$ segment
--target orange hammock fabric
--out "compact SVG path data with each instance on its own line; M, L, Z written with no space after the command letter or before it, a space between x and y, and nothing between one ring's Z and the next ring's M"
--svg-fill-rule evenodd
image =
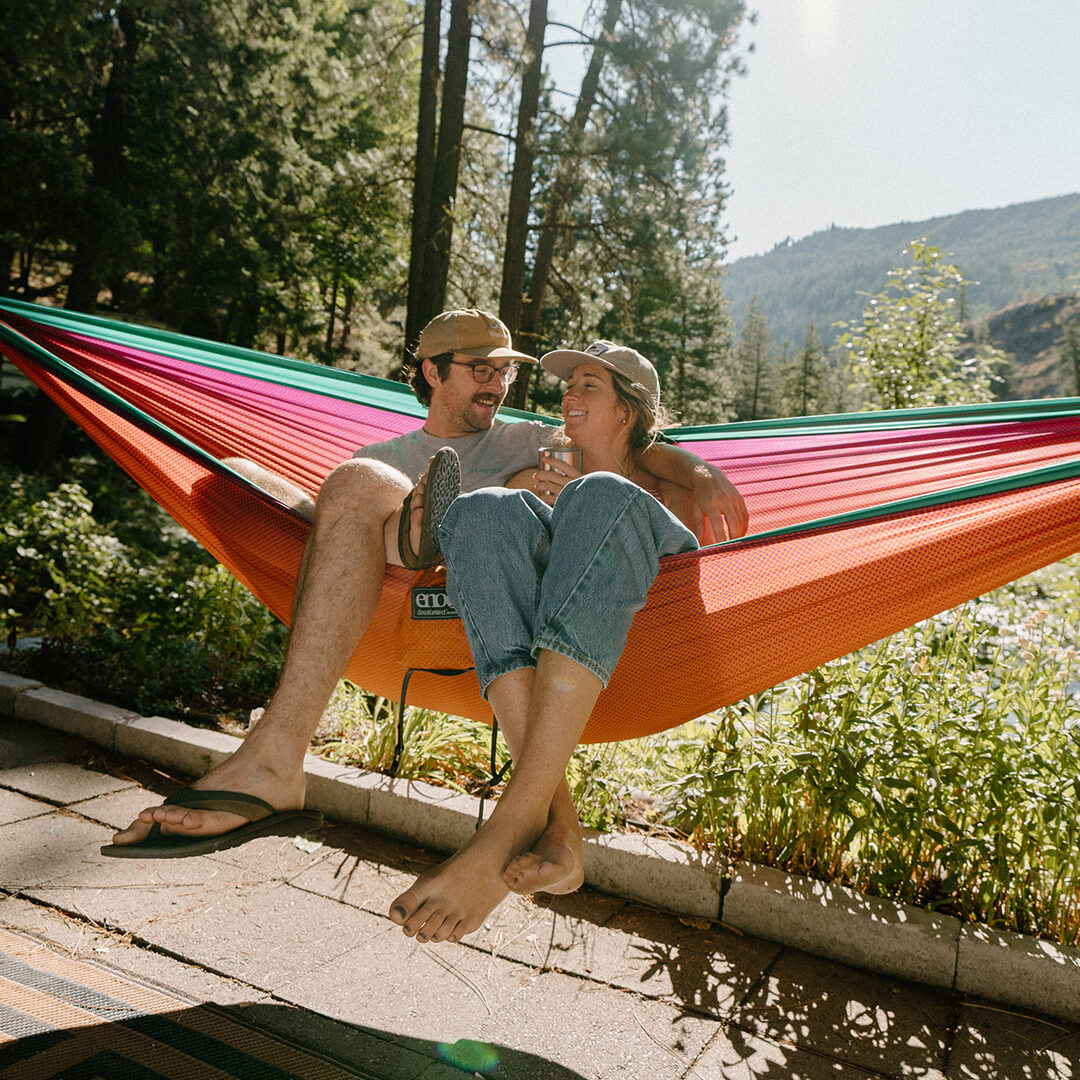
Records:
M668 557L631 631L627 648L585 731L584 741L606 741L652 734L748 696L1080 550L1080 398L772 421L672 431L680 444L722 467L748 500L751 535L686 555ZM51 308L0 300L0 349L283 621L288 622L299 563L310 525L304 518L220 464L221 457L248 457L314 493L325 475L358 446L418 427L424 416L407 388L394 383ZM344 674L371 692L395 699L407 668L469 668L471 658L458 620L418 622L411 618L413 586L441 583L441 570L420 574L389 566L375 618ZM484 721L492 719L471 672L448 679L420 672L410 682L410 703Z

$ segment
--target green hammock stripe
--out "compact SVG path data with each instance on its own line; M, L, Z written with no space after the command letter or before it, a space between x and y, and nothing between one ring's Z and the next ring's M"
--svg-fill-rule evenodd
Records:
M1038 419L1069 418L1080 420L1080 397L1029 401L1010 401L965 405L939 406L917 409L893 410L735 422L714 426L683 427L666 433L680 442L709 441L718 439L816 434L841 431L852 432L883 430L898 430L979 423L1020 422Z
M399 382L179 334L170 331L121 322L99 316L0 298L0 308L48 327L86 335L119 346L144 349L175 359L220 371L289 387L321 396L361 404L392 413L423 419L427 414L409 386ZM530 419L539 419L555 425L559 420L518 410L502 409L499 417L513 422Z

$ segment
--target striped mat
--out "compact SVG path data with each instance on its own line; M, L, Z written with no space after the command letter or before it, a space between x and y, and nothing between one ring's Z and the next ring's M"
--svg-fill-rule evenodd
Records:
M374 1075L339 1063L316 1051L249 1023L225 1008L195 1001L133 979L91 960L76 959L49 943L0 927L0 1078L7 1080L246 1080L343 1080Z

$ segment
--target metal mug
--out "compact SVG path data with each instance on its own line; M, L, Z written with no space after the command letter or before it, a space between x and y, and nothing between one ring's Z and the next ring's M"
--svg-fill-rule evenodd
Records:
M582 450L575 448L567 448L549 447L540 449L538 453L538 465L540 470L551 470L550 461L561 461L573 465L580 474L582 467Z

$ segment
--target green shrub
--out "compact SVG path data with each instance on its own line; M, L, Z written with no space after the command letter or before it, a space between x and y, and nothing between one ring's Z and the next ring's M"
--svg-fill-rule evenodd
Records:
M1077 943L1080 936L1080 700L1074 561L954 610L720 713L668 759L668 779L662 782L671 818L703 842L738 858L759 861L993 925Z
M38 654L18 661L55 685L64 682L144 712L214 721L221 712L243 715L271 693L282 654L285 632L273 616L134 485L90 459L76 459L68 473L79 478L50 488L43 479L8 473L0 503L0 589L5 635L12 645L16 636L41 636L44 640ZM98 493L98 503L91 501L87 487Z

